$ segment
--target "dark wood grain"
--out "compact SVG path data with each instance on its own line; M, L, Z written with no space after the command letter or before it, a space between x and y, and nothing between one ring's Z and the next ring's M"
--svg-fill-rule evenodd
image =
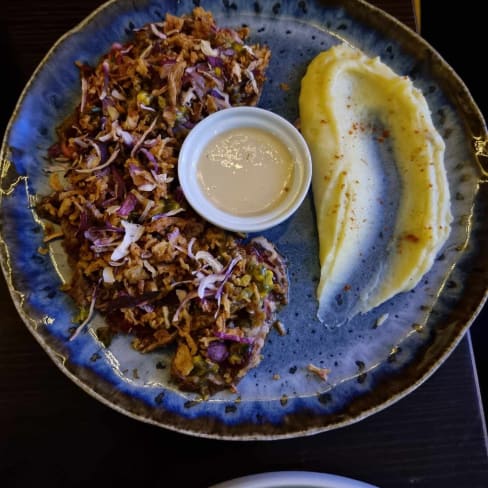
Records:
M140 485L205 487L222 480L257 472L280 470L301 470L329 472L364 480L384 488L418 487L423 488L486 488L488 484L488 465L483 418L469 338L465 338L447 361L427 382L406 398L384 411L349 427L310 437L280 441L231 443L190 437L161 429L132 420L106 407L84 393L60 372L29 333L16 312L2 277L0 287L0 487L46 486L52 487L121 486ZM3 4L0 19L0 45L3 55L2 81L5 87L0 106L0 134L3 129L22 88L39 62L55 40L102 2L95 0L86 0L82 2L18 0ZM422 32L441 52L444 45L451 64L459 67L467 77L473 76L473 85L478 91L478 81L461 58L447 48L451 45L446 33L431 29L438 19L426 12L431 25L423 25ZM409 0L379 0L375 2L412 27L415 25ZM480 332L488 319L482 314L474 326L478 341L474 346L480 350L485 335Z

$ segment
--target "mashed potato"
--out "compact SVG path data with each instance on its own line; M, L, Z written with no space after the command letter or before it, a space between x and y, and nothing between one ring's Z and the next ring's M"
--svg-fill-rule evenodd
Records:
M340 292L347 288L347 280L364 262L362 250L372 245L377 238L381 200L379 196L384 179L374 146L386 139L391 148L389 164L396 166L400 189L394 227L383 261L358 292L358 300L349 307L343 317L345 321L358 312L365 313L399 293L411 290L431 267L437 254L449 236L451 220L450 196L444 163L444 142L434 126L426 100L407 77L399 76L377 58L371 59L360 51L343 44L321 53L311 62L302 81L299 103L302 132L311 150L313 162L313 192L320 246L321 273L317 293L319 304L318 318L328 323L328 315Z

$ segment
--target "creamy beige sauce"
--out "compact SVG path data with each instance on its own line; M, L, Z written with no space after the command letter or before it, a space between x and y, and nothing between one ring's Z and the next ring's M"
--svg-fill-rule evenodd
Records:
M289 190L293 176L294 161L291 154L286 145L270 132L254 128L236 128L225 132L212 139L204 149L197 164L198 180L201 187L210 200L219 208L238 216L255 215L270 210L279 205Z

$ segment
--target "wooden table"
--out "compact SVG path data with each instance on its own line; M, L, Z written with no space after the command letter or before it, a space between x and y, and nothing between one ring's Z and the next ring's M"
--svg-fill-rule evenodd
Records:
M485 431L470 336L465 338L446 362L426 383L406 398L386 410L352 426L312 437L270 442L223 442L189 437L137 422L111 410L87 395L59 372L31 336L17 314L2 277L0 281L0 302L2 313L0 328L0 487L41 486L134 486L150 483L154 486L204 487L223 480L253 473L280 470L301 470L327 472L364 480L384 488L421 487L481 488L488 486L488 468ZM37 64L53 42L99 4L99 0L76 2L16 0L3 5L0 20L0 36L4 65L2 75L6 96L2 96L0 127L4 127L23 86ZM378 4L415 29L415 24L410 2L378 0Z

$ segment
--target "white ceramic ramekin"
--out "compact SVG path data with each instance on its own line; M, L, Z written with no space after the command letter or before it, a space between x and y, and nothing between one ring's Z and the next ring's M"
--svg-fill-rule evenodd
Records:
M193 128L187 136L180 151L178 163L178 176L182 189L187 200L197 213L210 222L224 229L241 232L258 232L280 224L293 214L304 200L310 186L312 171L311 157L307 144L297 129L284 118L272 112L257 107L235 107L219 111L205 118ZM271 210L252 216L238 216L227 212L215 206L209 199L198 182L198 170L197 165L202 152L213 138L223 133L233 129L250 127L267 131L279 139L289 150L294 164L293 179L286 195L277 206L273 206Z

